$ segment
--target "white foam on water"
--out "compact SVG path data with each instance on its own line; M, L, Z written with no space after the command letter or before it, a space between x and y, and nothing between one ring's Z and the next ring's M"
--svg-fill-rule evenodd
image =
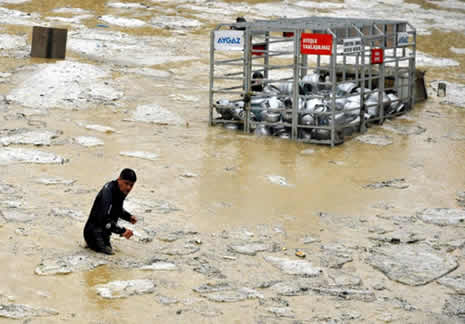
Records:
M117 2L113 2L111 3L107 3L107 6L112 8L125 9L144 9L149 8L148 6L142 3L127 3Z
M319 10L322 9L331 11L323 13L325 16L336 17L380 19L388 19L408 21L416 28L417 34L424 35L430 35L432 30L452 31L463 32L465 29L465 11L450 11L438 9L426 9L417 4L407 3L402 0L379 1L363 0L346 0L343 4L321 3L315 5L311 2L301 1L296 2L295 5ZM448 0L441 2L433 1L436 5L452 8L456 6L465 9L463 4L455 0ZM266 8L272 5L266 4L260 4L260 7L267 11L274 11ZM302 17L308 15L308 13L303 12L298 16ZM323 8L326 4L329 8ZM403 10L398 10L400 6Z
M116 41L124 43L136 43L136 38L126 33L118 31L108 30L96 28L98 29L90 29L83 26L79 29L74 31L69 31L70 41L75 38L80 39L94 40L105 41L109 41L113 42Z
M107 126L96 124L87 124L83 122L78 121L76 124L81 127L83 127L89 130L110 134L111 133L115 133L116 131L114 128Z
M39 146L48 145L46 146L52 145L53 140L59 136L62 132L49 130L29 129L22 128L20 129L11 129L6 132L5 131L5 135L0 136L0 145L7 146L13 144L22 144L27 145L29 144Z
M150 152L138 151L124 151L119 153L121 154L119 155L125 156L139 158L144 159L151 160L153 161L158 159L159 157L159 155L155 153Z
M309 16L314 15L315 13L306 9L301 7L297 7L280 2L281 3L257 4L250 7L253 13L254 17L258 17L277 18L297 18Z
M230 4L222 2L206 3L196 2L200 5L190 4L192 3L177 6L177 8L182 9L187 9L191 11L196 11L202 13L212 14L217 16L215 18L223 19L220 17L228 16L237 16L239 13L248 12L252 9L252 6L246 3L236 2L238 3ZM216 15L221 15L219 17Z
M176 50L176 39L147 36L136 37L120 32L96 30L83 28L83 29L70 35L67 47L81 55L86 56L92 59L104 60L112 63L124 65L146 65L146 66L177 62L187 61L197 59L195 56L185 56L179 55Z
M12 75L12 73L2 72L0 72L0 79L7 79L11 77Z
M19 4L31 1L29 0L0 0L0 4L4 3L9 4Z
M457 0L444 0L440 1L434 0L427 0L427 2L435 5L441 7L451 9L458 9L465 10L465 5L463 1Z
M169 97L176 101L181 102L193 103L197 103L201 102L201 98L199 96L189 95L185 95L181 93L177 93L179 94L171 94Z
M125 27L142 27L147 25L147 23L139 19L131 18L119 17L111 15L105 15L100 17L100 21L101 20L111 25L115 25Z
M291 186L293 185L289 184L286 178L278 175L268 175L267 178L271 183L283 186Z
M27 36L21 36L5 34L0 34L0 49L5 50L18 49L18 48L27 46L26 37ZM1 57L1 52L0 55Z
M65 162L63 158L52 153L42 151L38 150L18 148L0 148L0 164L20 163L24 163L55 164L61 164Z
M83 146L88 147L100 146L104 145L104 142L100 139L96 137L90 136L79 136L74 138L75 143L76 143Z
M48 178L40 178L33 180L37 183L47 185L71 185L77 181L75 180L70 180L59 177L52 177Z
M190 3L199 4L203 4L207 3L207 5L216 5L216 3L210 3L209 1L201 0L149 0L152 2L156 4L161 3L167 3L174 4L178 4L177 7L181 5L182 4Z
M31 14L16 10L12 10L0 7L0 20L2 24L7 25L22 25L31 26L37 23L36 19L40 17L40 15L36 13L31 13Z
M85 14L86 15L81 15L75 16L71 18L63 17L51 16L53 17L47 17L44 19L51 21L56 21L64 23L76 24L80 24L82 20L90 19L94 17L93 15Z
M110 82L104 79L110 75L108 71L101 67L67 60L63 60L55 63L35 65L32 73L20 84L7 95L7 99L15 103L28 107L37 109L60 108L84 109L96 104L116 101L122 97L123 93L111 87Z
M245 12L250 13L247 15L253 16L255 19L260 17L255 15L257 14L250 11L251 9L249 5L244 3L234 3L234 5L222 3L223 2L216 2L213 4L199 5L195 5L191 4L181 5L176 8L180 9L184 9L190 12L194 12L190 15L199 19L206 21L210 24L215 24L229 22L235 22L235 18L241 15Z
M407 3L403 0L378 1L366 0L347 0L342 3L301 1L289 2L260 3L253 5L242 4L232 5L221 2L215 3L215 6L186 4L179 7L185 8L199 12L196 16L210 21L233 22L235 21L227 16L234 17L245 12L255 19L264 17L268 19L282 17L292 18L318 15L320 10L331 11L324 13L324 16L354 18L387 19L407 21L413 25L419 35L429 35L434 30L463 32L465 28L465 5L457 0L434 1L434 3L445 8L460 8L464 10L450 11L438 9L426 9L417 4ZM235 7L245 7L239 9Z
M225 12L224 8L221 7L219 3L218 2L218 6L211 7L211 6L192 5L192 4L181 5L177 7L179 11L179 9L186 9L192 11L196 11L196 12L214 15L223 14L227 15L231 14L229 12Z
M87 10L81 8L67 7L63 7L61 8L57 8L52 11L52 12L57 13L63 13L80 14L89 14L91 13Z
M171 75L171 73L167 71L154 69L144 67L146 68L134 68L124 69L125 72L137 74L150 77L161 78L169 78Z
M180 116L172 112L167 109L163 108L156 104L149 105L142 105L137 107L135 111L133 111L131 121L135 121L151 123L173 125L180 125L184 122Z
M446 84L446 96L441 98L440 102L443 104L448 104L456 106L461 108L465 108L465 84L455 83L444 81L440 81ZM437 90L439 81L432 81L431 85L436 94Z
M153 17L150 22L153 26L168 29L177 29L181 28L188 29L193 29L201 27L203 24L197 20L185 18L181 16L160 16L156 15L158 16Z
M416 51L416 65L419 66L441 67L452 66L458 66L461 64L455 60L446 58L440 58L418 51Z
M369 9L375 7L378 3L378 1L366 0L345 0L344 3L344 7L348 8Z
M344 3L324 2L303 1L302 1L299 1L294 4L298 6L306 8L323 9L329 9L342 8L344 7Z
M465 54L465 48L459 48L451 47L450 50L455 53L458 54Z

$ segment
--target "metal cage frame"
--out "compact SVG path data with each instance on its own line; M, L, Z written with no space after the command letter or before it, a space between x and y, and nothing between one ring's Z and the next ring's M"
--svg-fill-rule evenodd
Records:
M334 145L344 142L344 137L350 136L355 132L363 133L370 124L377 123L382 124L384 120L404 113L413 107L415 96L415 81L416 29L406 21L323 17L306 17L291 19L263 20L218 25L211 31L210 50L209 119L209 125L232 125L248 133L259 126L287 130L289 135L283 137L305 142ZM254 102L271 95L252 89L257 82L264 86L289 89L287 96L289 105L281 108L281 121L271 122L257 119L253 112ZM221 30L237 30L243 32L244 43L242 51L222 53L227 58L217 59L220 55L215 47L215 33ZM302 54L301 42L303 33L332 35L331 55L312 55ZM318 113L313 113L314 124L302 124L301 119L305 108L301 104L313 99L324 100L326 110ZM319 89L324 88L319 92L305 93L301 88L310 69L318 76L326 75L326 79L315 82L312 87ZM349 100L359 101L359 107L352 111L341 113L341 103ZM357 84L357 93L341 93L339 87L348 82ZM373 48L383 53L382 63L371 64ZM232 118L215 117L215 109L232 112L227 114ZM224 106L216 99L222 96L227 97L232 105ZM351 48L345 45L356 39L356 52L346 52ZM386 92L392 93L395 100L386 107ZM253 78L254 72L260 72L264 78ZM309 66L309 58L313 59L314 66ZM350 121L341 117L348 116L355 119ZM283 78L280 73L288 75Z

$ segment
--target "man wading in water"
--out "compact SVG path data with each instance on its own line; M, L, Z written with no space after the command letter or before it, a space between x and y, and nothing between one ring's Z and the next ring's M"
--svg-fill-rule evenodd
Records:
M131 230L117 225L118 219L121 218L134 224L137 222L136 217L132 215L123 208L123 201L132 189L137 179L135 172L131 169L126 168L122 170L118 179L106 183L95 198L89 217L84 228L84 238L89 248L95 251L111 255L114 254L110 241L110 237L112 233L119 234L128 239L134 234Z

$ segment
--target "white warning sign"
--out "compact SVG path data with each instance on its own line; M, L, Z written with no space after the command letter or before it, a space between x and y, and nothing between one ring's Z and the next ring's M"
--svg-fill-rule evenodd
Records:
M347 38L349 39L344 39L344 54L348 54L357 53L361 52L362 48L362 42L361 38Z

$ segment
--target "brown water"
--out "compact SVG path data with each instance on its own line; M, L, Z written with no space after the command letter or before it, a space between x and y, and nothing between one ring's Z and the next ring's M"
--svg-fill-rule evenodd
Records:
M374 204L384 200L397 206L392 214L411 216L419 209L430 207L456 207L455 192L465 190L465 146L463 141L454 141L444 136L451 134L465 136L465 110L440 104L436 97L415 106L406 119L395 121L405 125L419 125L427 129L425 134L408 136L395 134L376 126L369 133L392 135L394 144L384 147L372 146L352 140L334 148L308 145L274 138L259 138L208 126L208 59L207 55L198 69L195 63L172 63L155 67L189 72L167 80L157 80L136 76L127 76L121 84L127 97L127 109L155 100L170 109L180 112L190 125L175 127L123 122L124 115L102 107L89 111L72 111L54 110L48 115L33 118L47 122L48 129L62 129L66 137L82 135L84 131L71 120L85 120L115 128L119 133L108 135L97 134L105 141L105 146L93 149L70 145L40 148L70 158L71 162L61 166L45 165L9 165L3 168L2 182L21 186L28 206L41 206L35 210L46 221L31 225L26 236L20 238L14 233L22 224L6 224L0 228L1 262L0 294L14 297L14 302L60 309L60 316L34 319L27 323L150 323L162 322L243 323L253 322L256 301L208 306L221 309L223 316L209 318L190 310L176 315L177 310L190 308L184 305L162 306L151 295L108 301L98 297L92 287L98 283L147 277L158 280L157 293L197 300L191 289L206 281L203 276L195 272L150 274L104 266L93 271L62 276L38 277L32 273L42 257L35 251L39 246L41 251L78 252L82 249L82 224L70 221L57 224L47 216L50 207L65 205L87 213L97 191L104 182L114 178L122 167L129 166L137 170L139 180L131 194L134 198L170 201L182 210L177 212L141 220L140 224L171 223L175 226L193 228L201 233L216 233L241 227L253 228L259 224L278 224L288 232L284 246L295 247L304 235L320 236L326 242L342 240L356 244L366 241L355 230L346 230L346 223L328 225L319 221L319 211L355 219L364 218L369 224L376 225ZM457 60L462 65L452 68L427 68L426 80L444 79L455 82L462 81L465 70L465 56L451 53L447 44L454 43L457 48L465 47L464 34L434 31L431 36L418 36L418 49L429 54ZM413 288L390 284L411 299L440 313L440 297L435 297L436 286ZM293 310L308 317L315 313L340 313L331 303L321 303L322 297L308 296L293 301ZM52 9L70 5L68 1L40 0L6 7L53 17ZM32 183L33 178L55 176L77 180L75 187L91 190L88 194L74 195L60 188ZM119 258L151 256L151 250L133 242L117 241ZM403 177L410 185L407 190L368 190L362 187L368 183ZM148 28L120 29L132 35L160 35L179 38L177 53L185 56L184 37L170 32ZM91 10L96 17L116 11L105 6L106 1L74 1L71 6ZM121 157L118 152L125 150L158 152L161 158L157 162ZM366 307L362 302L348 302L347 309L361 311L367 320L375 322L381 306ZM39 59L15 59L1 57L1 72L20 66L45 62ZM202 97L197 107L189 108L169 96L181 92ZM270 174L285 177L291 186L272 185L267 178ZM207 46L211 25L195 32L195 36ZM6 31L12 34L30 33L30 27L6 26ZM359 273L371 278L371 268L355 259ZM25 120L5 122L4 128L27 127ZM68 51L68 58L88 63L93 61ZM0 94L6 94L15 84L0 84ZM231 278L241 278L240 267L231 269ZM179 177L186 172L198 174L193 178ZM86 20L85 24L93 28L98 20ZM159 12L174 5L161 3ZM316 152L305 156L302 151L311 148ZM423 315L416 313L416 320L420 323ZM38 291L47 292L48 297L39 296ZM245 1L256 4L265 1Z

